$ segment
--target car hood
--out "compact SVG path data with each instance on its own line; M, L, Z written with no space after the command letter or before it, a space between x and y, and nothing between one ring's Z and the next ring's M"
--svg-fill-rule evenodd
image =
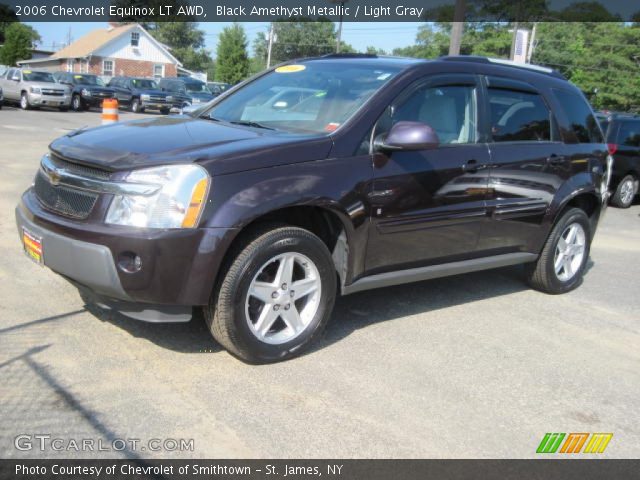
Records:
M57 83L51 82L40 82L31 81L27 82L23 82L30 87L35 87L40 88L57 90L68 91L68 88L67 88L63 85Z
M50 146L51 151L71 161L117 171L158 165L178 163L200 163L215 175L327 158L333 142L327 135L295 135L281 132L251 128L190 117L183 115L177 115L119 123L96 128L72 132L52 142Z
M210 100L214 98L213 94L202 92L187 92L187 95L193 98L197 98L203 100Z
M148 95L161 96L165 97L169 94L166 92L164 92L160 90L154 89L137 89L136 92L137 93L141 95Z

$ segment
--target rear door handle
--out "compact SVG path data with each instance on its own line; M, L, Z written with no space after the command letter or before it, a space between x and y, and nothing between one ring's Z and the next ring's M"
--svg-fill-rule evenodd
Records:
M566 161L566 157L561 155L551 154L547 159L547 163L551 165L561 165L565 163Z

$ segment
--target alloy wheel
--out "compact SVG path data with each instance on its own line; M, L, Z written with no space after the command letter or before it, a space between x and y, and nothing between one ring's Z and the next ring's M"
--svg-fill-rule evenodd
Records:
M251 282L245 302L245 316L251 331L260 341L271 344L282 344L299 336L309 325L315 316L320 305L321 293L321 278L317 267L307 256L294 252L288 252L272 258L262 266Z
M584 228L578 223L572 223L565 228L558 241L555 249L554 264L554 269L557 277L561 282L566 282L572 279L580 269L584 258L586 247L586 236Z
M620 187L620 196L622 203L626 205L631 203L635 194L635 187L633 179L627 179Z

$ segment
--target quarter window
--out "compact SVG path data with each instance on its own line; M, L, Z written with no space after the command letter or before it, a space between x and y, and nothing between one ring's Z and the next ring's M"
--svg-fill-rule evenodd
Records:
M114 70L114 62L111 60L103 60L103 62L102 75L107 76L113 76Z
M533 141L552 141L552 115L540 95L535 93L496 88L488 88L488 95L490 111L491 135L494 142Z
M399 105L394 108L391 118L391 125L401 121L409 121L420 122L428 125L435 130L438 135L441 144L475 143L476 137L476 128L475 87L469 86L450 85L452 86L425 86L417 89L405 100Z
M603 136L600 127L595 118L587 102L582 96L570 91L557 89L554 92L557 99L565 113L569 121L570 127L570 133L574 136L578 143L603 143Z

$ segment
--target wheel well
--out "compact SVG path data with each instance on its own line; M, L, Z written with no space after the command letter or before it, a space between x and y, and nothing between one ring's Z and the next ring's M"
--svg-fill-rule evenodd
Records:
M565 207L564 210L571 208L579 208L583 210L587 215L587 216L592 217L596 212L599 206L599 203L596 197L592 194L587 193L583 193L578 195L570 200Z
M268 224L296 226L307 230L319 237L331 252L339 281L344 282L347 274L348 250L348 243L343 225L337 214L323 208L311 206L297 206L275 210L255 219L241 230L226 251L233 256L238 253L243 244L252 233ZM218 273L219 277L226 267ZM227 258L228 263L233 258Z
M334 213L323 208L310 206L298 206L285 208L271 212L256 219L246 226L242 231L252 229L264 223L281 223L306 229L316 235L326 244L329 251L333 251L339 236L343 228L341 221Z

